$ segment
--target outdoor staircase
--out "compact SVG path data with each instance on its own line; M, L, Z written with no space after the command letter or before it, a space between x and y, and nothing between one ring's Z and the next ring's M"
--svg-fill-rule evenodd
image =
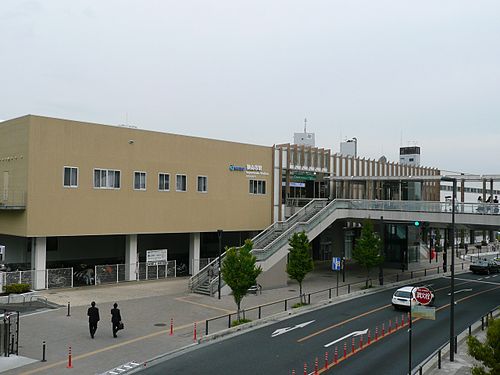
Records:
M296 232L302 231L297 224L302 223L306 223L327 206L328 200L322 198L313 200L285 221L274 223L252 239L253 245L252 253L256 254L258 263L266 259L277 249L280 248L283 241L287 244L290 237ZM196 274L191 277L189 281L189 288L191 292L201 294L213 296L218 289L218 277L217 272L218 268L218 257L210 263ZM210 280L208 271L211 266L217 275ZM223 261L224 253L221 257L221 261ZM277 248L276 243L281 245ZM223 280L221 285L224 285Z

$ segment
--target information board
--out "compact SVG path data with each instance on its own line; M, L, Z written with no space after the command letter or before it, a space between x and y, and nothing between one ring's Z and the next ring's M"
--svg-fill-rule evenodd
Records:
M163 265L167 263L167 249L161 249L157 250L147 250L146 253L146 261L148 265Z
M341 271L342 269L341 262L341 258L339 257L333 257L332 260L332 270L335 271Z

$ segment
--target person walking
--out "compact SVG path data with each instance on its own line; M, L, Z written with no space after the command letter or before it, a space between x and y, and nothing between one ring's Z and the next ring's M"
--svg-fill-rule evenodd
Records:
M97 329L97 324L100 319L99 314L99 310L96 306L96 305L95 301L91 301L91 306L88 310L87 314L89 318L89 329L91 338L94 339L94 336Z
M122 329L122 320L120 312L121 311L117 308L118 304L116 303L113 304L113 309L111 309L111 319L112 325L113 337L116 338L117 336L117 331L121 329Z

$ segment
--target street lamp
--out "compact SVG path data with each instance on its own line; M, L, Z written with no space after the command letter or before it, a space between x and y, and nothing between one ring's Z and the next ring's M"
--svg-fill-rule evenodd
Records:
M218 298L220 301L221 297L221 247L223 230L222 229L218 229L217 231L219 243L218 250Z
M457 186L457 182L456 178L447 177L446 175L441 178L444 181L448 181L453 183L452 206L452 211L451 209L452 217L451 232L451 236L450 240L452 245L451 267L451 271L450 310L450 362L454 362L455 346L455 339L454 316L454 307L455 303L454 288L454 261L455 255L453 250L455 241L455 206Z

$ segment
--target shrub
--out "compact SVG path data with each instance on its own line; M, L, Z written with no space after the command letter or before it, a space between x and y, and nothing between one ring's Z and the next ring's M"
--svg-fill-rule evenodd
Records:
M12 284L5 286L5 292L8 294L17 294L29 292L31 289L30 285L28 284L20 283L22 284Z
M293 305L292 304L292 308L297 308L308 305L309 304L302 302L298 302L300 303L297 303Z
M249 319L239 319L241 320L236 320L232 322L231 326L233 327L243 324L250 322L252 321Z

